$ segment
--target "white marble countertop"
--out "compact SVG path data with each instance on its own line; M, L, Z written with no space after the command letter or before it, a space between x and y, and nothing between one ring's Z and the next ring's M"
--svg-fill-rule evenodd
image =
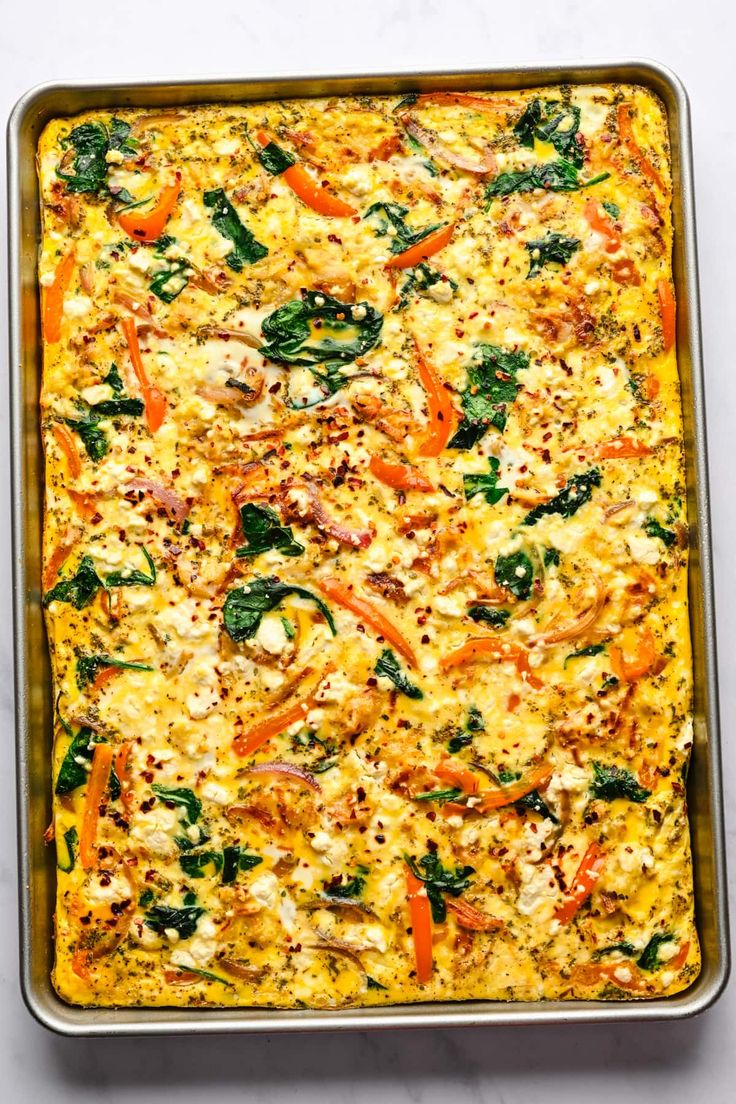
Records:
M736 755L730 742L736 695L736 631L729 610L736 597L733 551L736 541L736 501L733 472L735 419L733 182L736 178L736 134L732 84L736 9L729 0L706 0L697 6L684 0L533 0L371 0L362 4L315 0L133 0L121 6L52 0L0 1L0 116L6 117L18 96L32 85L56 78L236 75L463 67L606 57L649 56L670 65L687 84L693 110L715 548L725 765L729 799L736 790ZM5 768L0 774L0 1017L0 1078L6 1099L14 1101L175 1101L179 1104L244 1100L274 1104L294 1099L321 1104L487 1102L491 1104L618 1104L622 1101L725 1104L734 1100L736 997L733 985L713 1010L692 1022L663 1025L440 1031L308 1036L73 1041L52 1036L33 1021L22 1004L17 979L15 824L12 759L12 642L9 629L10 559L7 539L0 548L0 694ZM7 419L0 403L0 454L7 471ZM0 484L0 518L7 519L8 488ZM6 349L6 316L0 311L0 348ZM736 871L733 823L730 836L732 869ZM5 302L4 269L0 273L0 302ZM0 249L4 257L5 225L0 223Z

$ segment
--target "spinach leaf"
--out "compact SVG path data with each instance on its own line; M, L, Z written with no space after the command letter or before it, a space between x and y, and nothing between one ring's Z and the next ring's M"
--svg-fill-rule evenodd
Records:
M189 282L189 267L186 261L182 259L177 259L166 268L156 273L149 286L149 290L153 292L161 301L168 304L174 301L179 294L186 288ZM231 254L225 259L231 268L230 260Z
M475 706L471 706L468 711L466 722L466 728L471 732L485 731L485 723L482 714Z
M113 389L115 397L109 400L105 400L86 408L80 403L84 410L83 416L78 419L64 419L67 426L78 433L88 455L95 463L103 459L109 450L109 441L99 423L102 418L125 416L140 417L143 413L145 404L140 400L123 396L123 385L117 368L114 363L103 381Z
M327 622L333 635L338 635L330 610L321 599L306 589L281 582L276 576L267 577L259 576L243 587L235 588L229 592L223 606L223 615L224 627L232 639L237 642L253 638L258 630L263 615L277 608L286 597L292 594L314 601Z
M400 692L411 699L418 700L423 699L424 695L422 690L408 679L402 669L399 661L392 649L387 648L382 651L375 665L374 672L391 680Z
M241 524L247 544L237 550L236 556L241 558L259 555L274 548L289 557L300 556L306 549L294 539L291 527L283 526L277 513L268 507L259 506L254 503L246 503L240 510Z
M496 561L494 571L495 580L498 586L508 590L520 601L528 600L532 591L534 572L532 563L529 557L522 549L506 556L500 555Z
M430 289L438 284L443 284L450 289L447 300L451 299L458 286L456 282L435 269L425 262L422 262L412 268L406 269L406 278L399 290L399 300L393 309L394 313L405 309L414 294L424 298L430 293Z
M488 457L490 472L487 474L477 473L463 475L463 484L466 501L470 501L476 494L482 494L489 505L493 505L499 502L508 492L508 488L498 486L500 462L496 457Z
M83 419L65 419L65 424L79 434L82 443L89 457L96 463L103 459L109 450L109 442L105 433L99 426L98 419L89 416Z
M594 656L604 652L604 645L599 643L587 646L579 649L567 655L563 664L563 669L567 668L569 661L577 658Z
M90 409L93 415L97 417L115 417L126 416L137 417L142 415L144 411L144 401L134 398L120 397L95 403Z
M445 223L436 223L421 229L413 229L406 224L404 217L409 213L409 209L399 204L387 202L378 202L371 205L363 217L365 221L372 218L379 234L387 234L393 229L390 251L395 255L403 252L422 241L430 234L442 227Z
M579 135L580 118L581 114L579 107L572 105L564 106L555 101L542 102L539 98L534 98L526 107L513 129L520 145L533 150L535 138L552 144L558 154L567 158L578 167L582 166L584 159L583 147Z
M362 896L366 881L364 875L368 873L368 868L359 866L355 875L349 877L340 875L323 883L323 891L330 896L345 899L354 899Z
M536 789L530 792L530 793L519 799L513 804L518 812L522 813L526 810L530 810L536 812L544 819L548 819L557 824L560 822Z
M556 824L560 822L536 789L513 802L514 809L522 815L528 810L536 812L544 819L548 819ZM505 786L522 778L521 773L503 768L498 771L498 779Z
M473 736L476 732L485 731L485 724L481 713L475 706L471 706L468 711L468 714L465 722L464 729L457 730L449 740L447 746L449 752L455 754L461 751L463 748L472 744Z
M530 149L534 148L535 137L537 128L541 124L543 115L542 108L542 101L538 98L534 98L526 106L522 114L513 127L513 131L522 147Z
M268 342L258 350L265 358L278 363L311 367L322 364L334 366L349 364L373 348L378 343L383 323L383 316L367 303L347 304L325 293L304 291L301 299L288 302L267 317L263 322L262 331Z
M624 798L636 803L644 803L652 792L640 786L635 777L628 769L612 765L608 765L593 761L594 779L591 785L591 792L594 797L610 801L620 798Z
M472 745L473 736L472 733L466 732L459 730L449 739L447 746L450 753L455 754L459 753L463 748Z
M57 175L66 182L68 192L97 194L107 190L108 163L105 157L110 150L117 150L127 156L136 156L138 143L130 137L130 126L120 119L112 118L108 129L102 122L84 123L74 128L61 143L64 149L74 149L74 155L71 173L57 169Z
M223 859L222 882L227 884L235 880L239 871L247 871L262 863L262 857L246 850L246 848L234 845L223 848Z
M468 614L473 621L477 623L485 623L496 629L504 629L510 616L510 611L508 610L484 606L473 606L468 609Z
M210 850L198 851L190 851L180 855L179 860L181 868L187 876L195 879L207 876L220 874L222 883L229 884L236 880L238 872L252 869L263 861L261 857L246 850L238 845L227 846L221 851Z
M609 201L603 201L602 206L612 218L616 219L620 216L621 210L617 204Z
M219 851L192 851L181 854L179 860L181 868L188 877L197 879L205 877L208 873L208 867L214 867L215 874L219 874L223 867L223 853Z
M637 952L633 944L623 941L596 950L592 956L594 960L598 960L610 954L619 953L627 957L633 957Z
M537 276L545 266L552 263L566 265L580 246L580 240L554 231L548 231L544 237L525 243L525 248L529 254L530 264L527 280Z
M83 654L78 657L76 667L77 684L81 690L94 681L101 670L112 667L129 670L146 671L154 671L153 667L145 664L125 662L105 654Z
M555 566L559 566L560 562L560 555L559 550L553 547L545 547L543 554L543 562L545 567Z
M582 187L576 167L563 159L533 166L528 169L504 172L485 185L486 211L493 199L501 198L517 193L524 194L540 189L557 192L574 192Z
M155 905L145 915L145 922L148 927L160 934L169 929L177 931L181 939L189 938L195 933L198 920L206 912L202 907L190 905L178 908L164 905Z
M645 521L643 528L646 534L651 538L660 539L668 549L676 542L676 535L674 531L662 527L660 523L652 517L648 517Z
M602 477L599 468L593 468L587 471L571 478L563 489L550 500L535 507L527 514L522 523L526 526L533 526L544 516L559 514L564 518L568 518L574 515L580 507L589 502L592 496L593 488L601 486Z
M124 391L124 385L117 366L113 361L107 374L103 379L103 383L109 386L116 396L122 395Z
M154 783L151 788L161 801L183 807L187 811L184 820L185 824L192 825L196 823L201 815L202 807L201 801L191 789L182 787L171 787Z
M266 171L275 176L280 175L296 163L296 159L294 155L280 147L275 142L271 141L265 147L256 150L256 157Z
M551 103L546 118L537 129L536 134L539 139L551 143L559 155L568 159L577 167L582 167L584 160L584 149L579 135L580 115L580 108L572 105L561 106L556 111Z
M78 844L78 835L76 827L72 826L64 833L62 848L60 847L57 839L57 868L65 873L69 873L74 869Z
M68 602L78 610L82 609L92 602L100 588L104 585L97 574L91 556L85 555L81 560L73 577L61 580L49 591L45 594L42 605L47 606L53 601Z
M387 986L383 985L377 981L369 975L366 975L366 985L367 989L370 989L387 991Z
M448 789L423 792L414 796L414 800L425 801L435 801L441 804L448 802L454 802L463 795L463 791L458 788L448 788Z
M637 962L640 969L647 971L652 971L658 968L661 964L659 957L659 950L662 945L674 941L675 937L672 933L655 933L648 942Z
M227 265L236 272L240 272L246 264L256 263L268 254L268 248L258 242L250 230L243 225L235 209L222 188L205 191L203 198L204 205L212 210L212 221L215 228L221 235L233 242L234 248L225 258Z
M94 751L94 744L104 742L102 737L96 734L92 729L82 726L73 738L61 763L55 786L55 792L58 796L62 796L87 783L89 776L89 771L84 764L91 763Z
M67 138L63 139L61 144L66 150L71 146L74 150L72 172L67 173L57 168L57 175L66 182L67 191L74 193L87 193L98 194L105 186L108 168L106 157L109 147L109 138L105 125L94 122L83 124L74 128Z
M419 859L419 864L412 858L405 854L405 860L415 876L424 883L435 923L443 923L446 918L446 908L443 894L448 894L456 898L470 886L469 875L476 871L470 866L457 866L454 872L450 868L445 868L436 852L430 852Z
M509 351L495 345L479 344L475 350L472 361L467 370L467 382L461 397L461 404L464 416L456 432L448 443L448 447L466 450L475 446L484 436L491 425L503 433L507 420L509 411L522 385L517 382L517 373L529 367L529 356L522 351Z
M146 548L142 546L141 550L148 564L150 576L136 569L124 569L118 572L114 572L107 576L103 584L106 588L134 586L154 586L157 576L155 565Z

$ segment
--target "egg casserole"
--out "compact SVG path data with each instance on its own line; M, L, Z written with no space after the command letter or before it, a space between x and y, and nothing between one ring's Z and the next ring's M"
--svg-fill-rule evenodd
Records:
M50 122L39 143L43 230L39 264L44 350L41 414L46 463L43 596L54 677L53 825L58 871L54 984L64 1000L78 1005L337 1007L445 1000L638 999L671 995L691 985L699 970L685 785L692 738L683 434L675 346L670 159L666 116L659 100L643 86L547 87L505 94L443 92L89 113Z

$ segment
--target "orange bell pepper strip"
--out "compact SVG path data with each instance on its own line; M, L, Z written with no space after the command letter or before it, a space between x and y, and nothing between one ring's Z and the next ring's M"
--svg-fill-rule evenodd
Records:
M484 813L510 805L536 790L543 788L550 780L552 773L552 768L547 764L541 764L529 773L526 777L504 786L496 791L484 791L480 794L481 800L479 804L475 806L477 810Z
M81 538L81 534L77 532L69 539L55 548L51 554L45 567L43 573L42 581L44 591L50 589L54 583L60 569L75 547Z
M93 681L92 686L93 691L98 691L114 678L121 673L121 669L115 666L101 668Z
M316 178L311 175L302 163L297 162L280 174L299 199L312 209L328 217L350 217L357 214L356 209L326 190ZM272 141L266 133L261 131L256 136L259 143L265 147Z
M324 595L350 611L366 623L395 647L414 668L417 664L417 657L412 647L400 631L372 602L357 595L347 586L334 577L316 581L316 586Z
M675 972L679 972L685 964L687 960L690 948L690 941L686 941L681 946L679 951L673 958L668 961L667 966L668 969Z
M57 442L66 459L69 474L72 479L77 479L81 473L81 458L75 441L69 429L61 423L56 422L53 426L53 432Z
M579 866L574 878L571 892L566 902L555 911L554 915L556 920L563 924L569 923L592 892L601 874L606 861L606 857L599 844L594 841L588 847Z
M132 776L130 772L130 756L132 749L132 743L128 741L120 746L115 753L114 764L114 769L121 786L121 800L126 812L130 810L134 797L132 790Z
M447 898L446 903L447 910L453 914L458 925L466 930L482 932L490 932L502 929L504 925L502 921L494 917L485 914L469 903L461 899Z
M430 905L424 884L407 866L406 880L407 886L407 897L410 913L414 948L416 973L419 984L425 984L431 979L433 968L432 925Z
M86 520L91 520L98 511L98 507L95 493L90 493L78 492L71 488L67 487L65 489L80 516Z
M664 347L665 351L669 351L674 345L676 333L676 303L671 284L668 280L660 279L657 283L657 291L659 299Z
M515 662L519 675L535 689L540 689L544 683L530 671L528 660L528 652L520 645L491 636L472 638L440 660L440 667L444 671L486 658L496 659L500 661L510 660Z
M518 106L514 100L500 97L486 98L467 93L445 91L447 92L434 92L422 94L417 97L416 104L429 103L444 105L464 106L478 110L487 110L495 112L505 111L514 106Z
M167 401L165 396L157 386L151 383L145 370L140 351L135 320L129 316L122 320L122 328L129 351L131 362L143 396L147 423L151 432L156 432L164 420L167 407Z
M617 117L619 136L629 152L633 160L637 162L642 173L646 177L662 191L664 191L664 183L660 174L643 153L636 141L633 132L631 117L631 106L626 103L620 103L617 109Z
M113 749L111 745L100 743L95 745L87 789L79 847L80 862L84 870L88 870L93 866L96 858L95 844L99 819L99 808L108 782L113 761Z
M142 215L140 207L121 213L118 217L118 223L125 232L135 240L144 243L151 243L160 238L167 222L175 206L181 191L181 174L177 172L174 183L163 188L154 206L146 213Z
M385 267L391 269L404 269L416 266L448 245L453 235L456 224L453 222L436 230L429 234L416 244L390 258Z
M80 979L87 983L90 981L90 965L92 957L88 949L79 948L73 952L71 959L71 969Z
M399 463L391 464L374 455L370 459L369 470L378 480L391 487L402 490L415 490L425 492L432 492L435 488L429 479L416 469L409 465Z
M419 449L419 455L425 457L436 457L440 455L452 433L454 420L454 411L449 393L433 366L426 360L418 344L415 339L417 354L417 365L420 381L427 395L429 418L426 436Z
M233 749L238 756L246 757L251 755L273 737L280 734L296 722L305 720L314 703L314 696L296 702L280 712L265 717L237 735L233 742Z
M42 327L44 341L49 344L57 343L61 336L61 326L63 314L64 298L71 281L76 261L76 247L72 246L60 260L55 271L53 283L44 290Z
M651 631L647 629L641 637L636 656L633 660L627 660L622 651L618 646L609 647L609 655L613 672L623 682L633 682L645 676L654 668L658 658L654 639Z
M641 282L641 277L633 261L627 257L623 257L611 264L613 278L615 282L624 285L640 286Z
M595 457L602 460L607 459L619 459L640 457L649 455L652 451L650 447L643 442L626 436L620 436L609 441L600 443L593 450Z
M435 767L433 772L440 780L449 782L463 790L467 794L473 795L477 793L479 788L479 775L449 760L443 760Z
M592 229L603 236L607 241L605 248L607 252L614 253L618 251L621 246L621 238L610 218L605 217L601 214L598 201L591 199L586 202L584 210L585 218Z

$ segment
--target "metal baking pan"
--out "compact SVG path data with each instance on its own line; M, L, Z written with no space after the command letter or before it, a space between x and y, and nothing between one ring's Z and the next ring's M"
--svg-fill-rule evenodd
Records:
M713 585L689 106L686 91L674 73L651 61L631 60L449 72L215 80L45 84L25 94L14 108L8 128L13 528L16 708L22 992L30 1011L43 1025L67 1035L269 1032L318 1029L602 1022L684 1018L708 1008L723 991L730 968L718 710ZM502 90L562 83L628 82L645 85L660 95L668 111L674 182L674 275L678 304L677 336L684 411L691 552L690 599L695 681L695 740L689 792L697 916L703 959L702 972L691 988L673 997L641 1002L452 1002L332 1011L243 1009L101 1009L72 1007L59 1000L51 985L55 866L42 835L50 819L52 713L51 682L40 600L43 461L38 423L41 352L36 266L41 221L34 157L40 132L50 118L94 108L148 107L362 93L404 93L414 90Z

